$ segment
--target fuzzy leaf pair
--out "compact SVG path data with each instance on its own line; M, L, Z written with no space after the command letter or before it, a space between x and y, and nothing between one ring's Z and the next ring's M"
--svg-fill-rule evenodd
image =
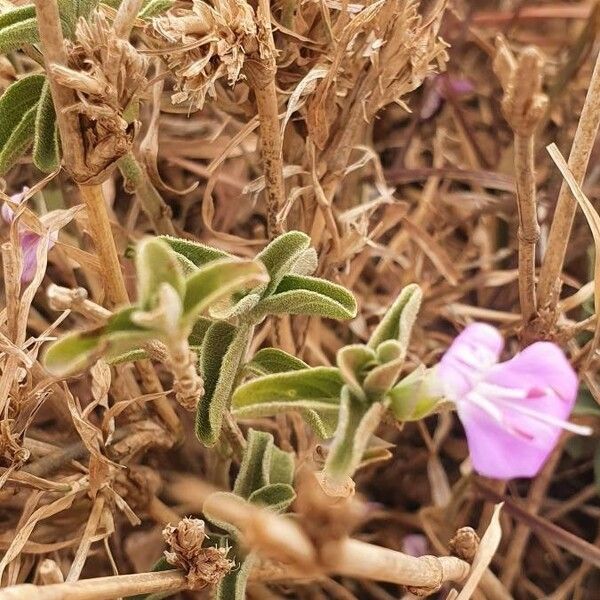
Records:
M243 501L280 513L286 510L296 498L292 485L294 470L294 459L292 454L280 450L275 444L271 434L250 429L248 433L248 444L234 486L233 493L218 492L209 497L205 503L204 514L213 524L227 532L232 542L229 556L240 566L226 575L217 586L214 596L219 600L244 600L247 579L254 560L253 554L244 552L239 542L240 534L236 527L221 520L211 512L211 505L218 505L220 498L226 497L231 500L236 497Z
M44 357L45 367L57 376L65 376L81 370L102 355L108 360L120 358L124 353L135 351L146 341L152 338L167 340L175 336L189 337L194 334L194 327L203 312L207 311L211 305L250 286L254 286L267 278L264 268L260 263L235 259L225 259L210 264L186 278L174 252L161 240L149 239L140 243L136 258L138 279L139 303L123 309L112 316L104 326L90 331L68 335L51 345ZM201 320L202 337L206 335L207 323Z
M315 251L309 247L310 239L305 233L293 231L283 234L274 240L255 257L257 261L263 264L269 276L269 280L242 296L231 306L218 307L213 312L214 316L221 319L236 318L254 324L261 322L267 315L290 314L312 315L336 319L349 319L356 315L356 302L352 294L340 286L319 278L309 276L316 264ZM196 242L165 236L163 238L180 256L180 260L186 269L191 270L230 255Z

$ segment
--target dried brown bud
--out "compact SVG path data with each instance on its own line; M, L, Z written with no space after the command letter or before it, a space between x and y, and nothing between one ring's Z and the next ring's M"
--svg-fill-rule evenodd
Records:
M472 563L479 546L480 538L473 528L469 527L465 527L458 529L455 535L450 541L449 545L451 553L469 563Z
M227 550L223 548L207 547L203 549L202 545L206 537L204 521L192 518L183 518L176 526L167 525L163 531L163 537L171 549L165 552L165 559L172 565L183 570L187 573L187 580L191 590L198 590L210 585L214 585L226 574L230 571L234 563L226 557Z

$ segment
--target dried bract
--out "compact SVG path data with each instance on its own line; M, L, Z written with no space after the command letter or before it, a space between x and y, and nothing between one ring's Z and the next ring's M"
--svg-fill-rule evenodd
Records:
M198 590L210 585L216 584L233 566L233 562L226 557L227 552L226 548L201 547L206 537L204 523L201 519L183 518L176 526L168 525L163 531L163 536L171 550L165 552L165 558L171 565L183 569L187 574L187 580L191 590Z
M120 157L124 156L132 147L137 128L137 121L128 118L127 111L134 113L136 101L145 89L148 61L126 40L118 37L102 12L96 11L86 20L81 18L77 24L75 41L67 43L69 67L54 66L52 71L59 83L76 91L80 102L69 109L78 112L84 148L87 180L78 183L93 183L102 179Z
M216 0L213 7L202 0L194 0L191 9L177 8L166 15L155 19L147 32L163 47L167 64L174 75L176 92L172 97L173 103L191 102L194 108L202 108L207 96L216 97L215 83L220 79L226 78L229 85L233 85L243 76L241 72L247 55L259 51L258 31L253 8L244 0Z

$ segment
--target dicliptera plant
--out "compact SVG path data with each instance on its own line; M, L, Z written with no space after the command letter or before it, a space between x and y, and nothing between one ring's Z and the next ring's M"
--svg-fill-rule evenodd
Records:
M81 370L100 357L110 362L120 362L142 358L147 355L143 345L154 339L165 345L182 405L197 407L196 430L200 440L209 447L218 441L225 412L229 407L234 387L245 368L255 372L260 369L274 369L273 362L282 361L280 369L289 364L306 367L304 363L280 351L272 349L260 352L245 367L246 353L256 325L270 315L292 314L313 315L341 320L355 317L357 307L353 295L339 285L309 275L316 267L316 252L310 248L310 238L302 232L292 231L277 237L251 261L240 259L224 252L196 242L167 236L145 240L137 247L136 260L138 284L138 303L118 310L102 327L69 335L54 343L45 354L45 365L54 375L65 376ZM194 381L197 360L197 371L203 378L203 392Z
M437 402L433 394L416 393L420 384L420 370L399 381L408 347L411 331L420 306L422 294L420 288L415 284L405 287L365 344L353 344L338 350L336 367L311 367L278 350L268 349L259 352L247 366L247 372L260 375L238 387L233 396L233 415L239 419L269 416L287 411L299 412L320 438L331 438L324 467L324 483L332 489L351 477L364 459L373 436L386 411L401 421L421 419L432 411Z

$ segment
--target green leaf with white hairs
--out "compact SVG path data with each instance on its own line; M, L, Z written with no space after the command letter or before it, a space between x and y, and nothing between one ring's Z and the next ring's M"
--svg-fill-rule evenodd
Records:
M34 106L27 111L18 125L12 132L8 139L0 150L0 175L4 175L18 160L27 150L33 142L35 129L35 121L36 107Z
M45 81L45 77L40 74L32 74L24 77L9 86L0 97L0 148L4 146L15 129L23 119L27 112L38 103Z
M421 366L401 380L387 395L390 410L396 419L401 422L410 421L418 421L450 404L444 401L442 385L435 376L435 371Z
M5 26L0 26L0 53L7 53L18 49L24 46L39 43L39 35L37 27L37 22L35 18L27 18L13 22Z
M35 130L32 156L35 166L43 172L48 173L55 171L58 167L60 163L60 158L59 135L55 111L50 88L49 83L46 79L43 86L37 108L35 120Z
M145 0L142 6L142 8L138 14L138 18L145 20L149 20L156 16L161 14L172 8L174 4L174 0Z
M222 426L224 411L228 409L234 384L240 365L249 342L250 332L250 327L242 324L238 329L225 322L215 322L207 331L204 337L200 354L201 373L204 380L205 393L199 404L196 419L196 432L198 437L206 446L213 446L218 440Z
M397 340L402 346L404 353L407 351L411 331L418 313L422 299L422 292L420 288L417 284L410 284L403 289L396 300L373 332L368 343L369 347L375 349L381 344L388 340Z
M305 254L310 245L310 237L304 233L299 231L291 231L281 235L268 244L257 256L256 259L262 262L265 266L269 274L270 280L263 293L263 299L273 293L285 275L291 272L296 264Z
M325 463L324 472L331 481L341 481L346 477L352 477L361 462L363 455L371 437L378 427L385 410L385 404L378 402L369 405L354 396L346 389L342 395L339 414L338 425Z
M112 315L105 325L92 330L74 333L63 337L50 345L43 358L43 364L50 373L58 377L64 377L79 372L92 364L103 355L109 362L114 358L131 350L138 349L142 343L155 335L152 331L140 327L133 322L131 318L136 309L131 307L122 310Z
M362 385L363 381L368 369L376 363L376 355L373 350L361 344L347 345L339 350L336 357L336 361L342 376L346 384L355 395L361 399L366 400Z
M202 267L213 261L225 258L234 258L231 254L206 245L201 243L189 240L166 235L162 235L157 237L165 242L175 251L197 267Z
M249 429L247 439L247 444L233 490L235 494L247 500L253 492L269 484L270 476L270 465L274 441L272 435L266 432Z
M297 402L306 400L337 404L344 383L337 368L329 367L316 367L306 369L274 374L258 378L237 387L232 399L233 407L237 409L256 404L275 402Z
M138 300L141 306L147 309L154 306L159 288L162 284L169 284L183 300L186 292L186 282L181 265L178 261L175 253L166 243L156 238L146 238L138 244L135 258L138 287Z
M5 11L0 14L0 30L16 23L30 19L34 19L36 14L34 5L32 4L22 6L13 8Z
M267 507L274 512L283 512L292 504L296 497L295 491L290 484L280 483L273 483L265 486L255 491L249 496L248 501L252 504L259 506Z
M363 383L363 388L368 397L371 401L380 400L383 396L397 381L401 373L404 364L405 350L400 342L393 340L386 340L377 347L377 357L380 364L371 370L366 376Z
M306 423L320 439L327 439L332 437L337 426L339 407L337 403L303 400L299 401L264 402L233 409L232 414L239 421L275 416L280 414L291 413L298 413Z
M257 375L266 375L304 369L310 368L308 364L288 353L276 348L265 348L258 351L251 360L243 368L248 372Z
M252 313L253 317L259 320L268 314L294 314L311 315L340 320L350 319L356 316L357 309L356 300L350 292L341 286L319 278L291 274L283 277L275 292L270 296L262 300Z
M237 293L242 293L256 285L268 280L268 276L262 264L257 261L230 259L226 258L211 262L192 275L187 278L184 300L184 318L193 321L212 305L224 299L231 299Z

